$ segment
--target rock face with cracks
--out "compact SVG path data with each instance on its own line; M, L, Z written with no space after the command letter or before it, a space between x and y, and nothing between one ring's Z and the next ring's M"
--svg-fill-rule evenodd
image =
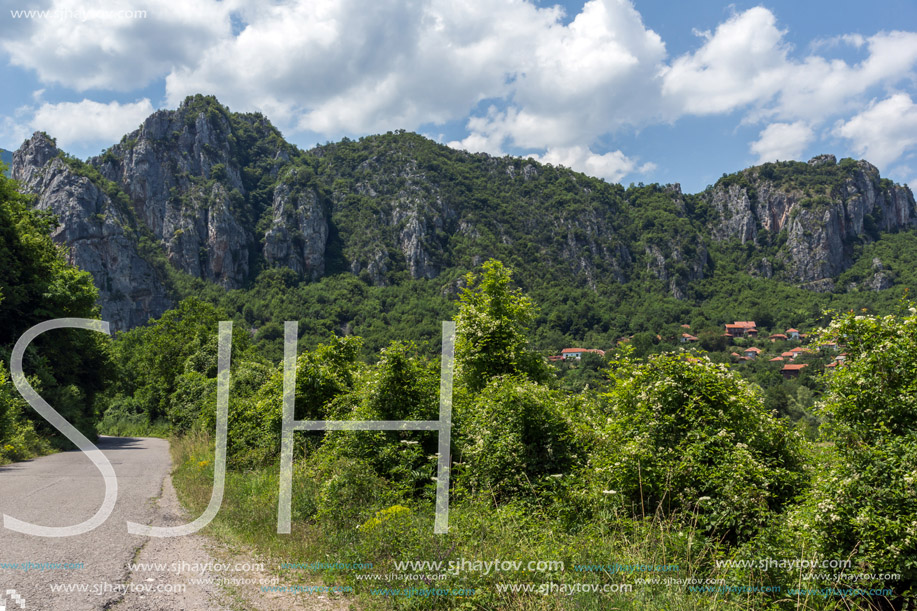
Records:
M300 281L314 281L330 274L351 273L373 285L385 285L409 279L433 279L450 270L467 270L494 256L514 266L519 278L591 289L634 281L651 282L678 300L688 297L690 283L706 278L717 265L718 248L741 244L747 272L821 291L833 290L837 277L854 263L856 245L917 226L917 210L911 190L882 178L870 163L822 155L807 162L768 163L725 177L698 195L683 194L679 184L624 188L562 168L511 157L498 158L449 149L415 134L400 132L326 144L304 152L292 145L262 115L233 113L210 97L192 96L174 110L159 110L102 154L83 163L62 153L49 136L36 132L13 156L12 173L24 191L35 195L34 206L58 216L54 240L68 250L69 260L91 273L99 290L102 315L116 330L135 327L173 307L180 294L178 279L190 277L231 289L246 288L267 268L289 268ZM861 281L858 288L887 289L895 278L878 261L873 278Z
M844 160L840 166L833 155L820 155L807 163L824 180L812 185L774 177L773 163L739 173L738 180L723 180L702 195L717 213L711 228L711 236L716 240L737 240L743 244L749 242L766 243L779 239L782 243L780 257L784 261L788 279L817 290L832 290L834 278L852 265L852 246L858 240L880 231L897 232L917 226L917 209L913 195L907 187L893 184L880 178L877 168L865 161Z

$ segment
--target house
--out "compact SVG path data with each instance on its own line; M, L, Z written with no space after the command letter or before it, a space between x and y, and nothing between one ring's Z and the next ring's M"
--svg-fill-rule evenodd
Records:
M824 347L824 349L834 351L836 352L838 349L838 344L834 342L830 342L822 345L818 348L820 352Z
M560 361L563 360L563 356L557 355L551 355L553 356L548 356L548 360L552 362Z
M797 377L803 368L808 366L805 364L787 364L781 369L781 373L785 379L789 379Z
M725 324L725 332L734 337L756 337L758 332L754 321L736 321L731 324Z
M787 340L788 336L784 334L773 334L769 336L769 338L772 342L776 342L778 340Z
M561 357L565 360L573 359L580 360L584 353L594 353L604 357L605 353L604 350L579 348L566 348L561 351Z
M775 357L768 360L771 362L782 362L784 361L784 357L780 356Z
M744 350L744 355L750 359L756 358L762 351L760 348L755 347L751 347Z
M788 351L781 354L781 357L792 360L796 357L797 353L792 351Z
M794 328L791 328L786 330L786 335L791 339L800 339L800 335L798 330Z
M695 342L698 341L698 337L688 334L690 333L682 333L680 339L681 343Z
M690 330L691 326L688 324L682 324L681 326L682 328Z

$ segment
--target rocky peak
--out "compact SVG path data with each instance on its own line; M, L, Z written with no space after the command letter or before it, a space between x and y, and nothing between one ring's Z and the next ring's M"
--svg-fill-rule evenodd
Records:
M828 165L832 166L836 165L837 161L835 156L831 154L824 154L813 157L807 163L811 166L816 167L824 165Z
M26 140L23 144L13 155L13 165L11 169L11 177L27 187L37 180L37 173L52 159L58 156L60 152L53 139L43 132L35 132L30 139Z
M881 179L877 168L868 162L845 159L838 163L833 155L819 155L805 164L794 162L767 164L726 177L700 196L717 212L709 230L714 239L720 241L737 240L742 243L753 241L768 245L780 242L777 258L786 264L786 278L817 290L832 290L832 279L851 265L853 248L856 243L875 239L878 231L896 232L917 226L917 207L910 189Z
M67 258L73 264L90 273L98 290L102 318L110 322L114 330L124 330L144 323L152 316L159 316L172 305L165 286L154 266L141 255L133 237L135 220L129 211L113 203L111 196L80 171L81 164L61 157L53 142L45 134L36 134L14 154L13 174L23 191L36 195L34 207L54 213L60 222L51 235L55 243L66 246Z

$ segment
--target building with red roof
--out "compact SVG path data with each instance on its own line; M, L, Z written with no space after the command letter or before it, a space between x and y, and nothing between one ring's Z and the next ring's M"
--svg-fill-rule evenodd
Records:
M787 379L798 377L799 374L803 368L807 367L807 364L786 364L781 370L781 374Z

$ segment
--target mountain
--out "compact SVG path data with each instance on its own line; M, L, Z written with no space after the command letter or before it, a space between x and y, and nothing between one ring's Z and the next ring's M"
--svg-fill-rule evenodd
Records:
M708 298L696 288L729 271L818 292L890 288L896 281L887 261L847 278L873 243L917 226L917 210L911 190L882 178L870 163L824 155L807 162L768 163L724 177L699 194L684 194L678 185L621 186L529 159L470 154L403 131L327 144L305 152L288 143L263 115L232 113L212 97L192 96L177 109L158 111L101 155L82 163L59 150L51 137L38 132L14 154L13 175L26 191L37 195L35 206L55 213L61 222L52 237L69 248L70 261L91 272L99 290L103 316L119 329L131 328L161 314L199 282L231 291L252 289L270 269L289 270L294 282L309 284L344 274L361 279L367 286L386 287L413 281L437 282L438 290L454 291L462 272L493 256L513 267L520 284L549 293L567 289L620 297L625 292L696 303Z
M3 173L6 177L10 177L10 166L12 165L13 153L10 151L4 149L0 149L0 161L4 164L5 168Z

